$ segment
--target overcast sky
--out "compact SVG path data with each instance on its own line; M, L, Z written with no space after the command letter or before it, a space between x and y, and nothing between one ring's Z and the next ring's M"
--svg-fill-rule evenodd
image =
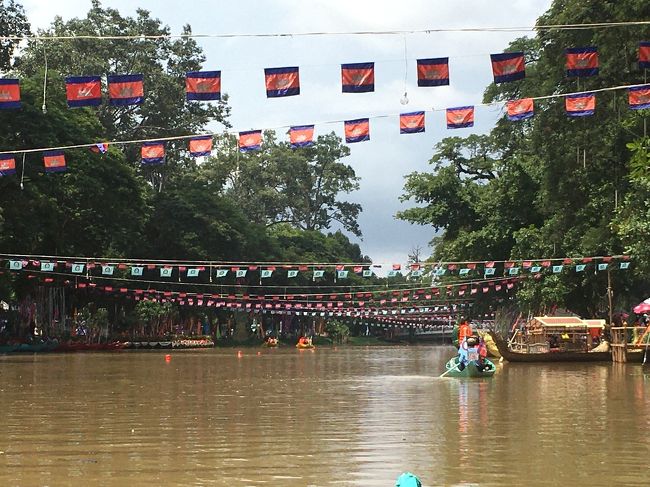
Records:
M399 135L398 113L479 104L485 88L492 79L489 54L502 52L509 42L524 33L439 33L402 35L211 39L197 40L207 56L204 70L222 70L222 90L230 95L234 130L262 129L316 123L316 135L334 130L342 136L342 124L325 122L392 114L396 116L371 120L371 141L351 144L351 155L347 160L361 178L359 191L348 196L349 200L361 203L364 209L359 221L363 234L362 251L376 262L405 262L411 248L422 247L424 256L429 255L434 230L394 219L395 212L410 206L399 202L405 175L413 171L427 171L434 144L449 136L462 136L488 131L502 112L496 108L476 108L476 127L456 130L446 130L443 111L426 114L426 133ZM136 8L144 8L171 27L172 33L180 33L182 25L190 24L195 34L216 34L295 33L315 31L421 30L437 28L531 26L550 6L552 0L514 0L497 2L481 0L355 0L281 0L229 1L203 0L108 0L102 4L118 9L123 15L133 15ZM47 27L56 14L64 18L83 17L90 7L90 0L21 0L34 29ZM300 66L301 94L293 97L266 99L262 69L282 66ZM341 94L340 63L375 62L375 93ZM416 58L450 57L450 87L417 88L416 80ZM409 102L405 107L399 103L406 87Z

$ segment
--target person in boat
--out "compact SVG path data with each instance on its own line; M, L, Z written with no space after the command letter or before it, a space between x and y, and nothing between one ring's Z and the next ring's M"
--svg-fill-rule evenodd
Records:
M473 334L471 326L469 323L467 319L463 319L460 324L459 326L458 333L458 339L459 343L461 343L467 338L472 336Z
M490 368L487 361L487 353L488 355L487 347L483 338L484 337L479 337L478 353L479 357L477 363L477 369L483 371Z

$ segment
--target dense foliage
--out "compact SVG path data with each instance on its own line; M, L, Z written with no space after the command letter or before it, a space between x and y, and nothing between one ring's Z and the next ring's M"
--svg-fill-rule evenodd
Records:
M564 99L536 100L534 119L514 123L503 117L489 134L446 138L437 144L431 161L433 172L410 174L407 178L403 200L412 200L419 205L401 212L398 217L418 224L429 225L440 231L434 239L436 260L464 261L620 254L624 252L631 254L635 275L612 273L619 306L626 306L646 297L649 288L645 277L650 270L650 255L647 249L649 233L649 142L645 130L647 110L634 111L627 108L627 91L598 92L596 116L569 120L564 111ZM605 29L561 30L540 30L535 38L520 38L510 44L508 51L526 51L526 80L489 86L483 99L486 103L640 83L647 79L636 63L639 41L650 39L650 29L644 26ZM607 308L606 277L565 272L561 275L527 283L519 293L519 300L536 311L546 305L559 304L586 315L595 315ZM537 20L540 25L629 21L650 18L650 3L633 0L616 2L565 0L554 2L549 11ZM564 48L598 46L600 62L600 75L578 81L565 75Z

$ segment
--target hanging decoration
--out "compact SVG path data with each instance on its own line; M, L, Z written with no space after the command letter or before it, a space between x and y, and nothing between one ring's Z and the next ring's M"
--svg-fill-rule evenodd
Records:
M341 64L342 84L342 92L347 93L353 93L374 92L374 62L370 62L366 63Z
M425 132L425 111L419 111L417 112L413 112L400 114L400 134L422 133Z
M102 100L101 85L101 80L100 76L71 76L65 78L66 91L66 95L68 107L73 108L92 106L99 106Z
M250 131L244 131L239 133L239 148L240 152L246 152L260 150L262 142L262 130L252 130Z
M565 96L565 107L567 115L571 117L580 117L593 115L595 111L596 99L595 94L591 93L582 93L578 94Z
M13 154L0 154L0 177L12 175L16 173L15 166L16 166L15 157Z
M300 95L299 67L284 67L282 68L267 68L264 70L265 74L266 94L268 98Z
M450 129L456 129L460 128L473 127L474 123L474 106L465 106L463 107L449 108L446 110L447 128Z
M21 107L20 83L18 79L2 78L0 81L0 109L16 109Z
M369 118L362 118L360 119L350 120L344 122L345 139L347 143L355 143L370 140L370 133Z
M639 69L650 69L650 41L642 41L639 43L638 56L638 65Z
M423 87L444 86L450 84L448 57L444 57L442 58L418 59L417 62L417 68L418 86Z
M212 150L213 144L213 140L212 136L204 136L194 137L190 139L189 144L189 152L192 157L197 157L206 156L210 155Z
M506 105L507 109L507 116L510 121L516 121L528 119L534 117L534 102L532 98L523 98L525 99L507 101Z
M314 125L304 125L302 126L294 126L290 127L289 131L290 145L293 149L297 148L306 147L312 146L314 143L313 139L314 133Z
M650 108L650 84L647 85L630 88L628 92L629 103L629 107L634 110L645 109Z
M44 169L46 173L61 172L65 172L67 168L66 163L64 152L61 150L55 150L53 151L47 151L43 153Z
M215 101L221 99L221 71L196 71L194 72L187 72L185 81L186 89L186 99L189 101Z
M142 104L144 99L143 74L130 74L128 75L108 75L109 104L115 106L119 106L138 105Z
M578 48L567 48L565 52L566 54L566 68L568 77L589 77L598 75L599 68L599 64L597 48L593 46L588 47Z
M143 165L162 164L164 163L165 155L165 144L162 142L147 142L142 144L141 151L141 161Z
M490 55L494 79L494 83L500 83L521 80L525 78L525 61L523 52L514 52L510 53L494 54Z

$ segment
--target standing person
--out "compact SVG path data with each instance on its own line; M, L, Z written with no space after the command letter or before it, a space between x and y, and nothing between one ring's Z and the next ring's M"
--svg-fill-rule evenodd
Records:
M463 344L461 343L468 337L473 335L472 329L467 319L463 318L459 326L458 334L458 338L459 344Z

